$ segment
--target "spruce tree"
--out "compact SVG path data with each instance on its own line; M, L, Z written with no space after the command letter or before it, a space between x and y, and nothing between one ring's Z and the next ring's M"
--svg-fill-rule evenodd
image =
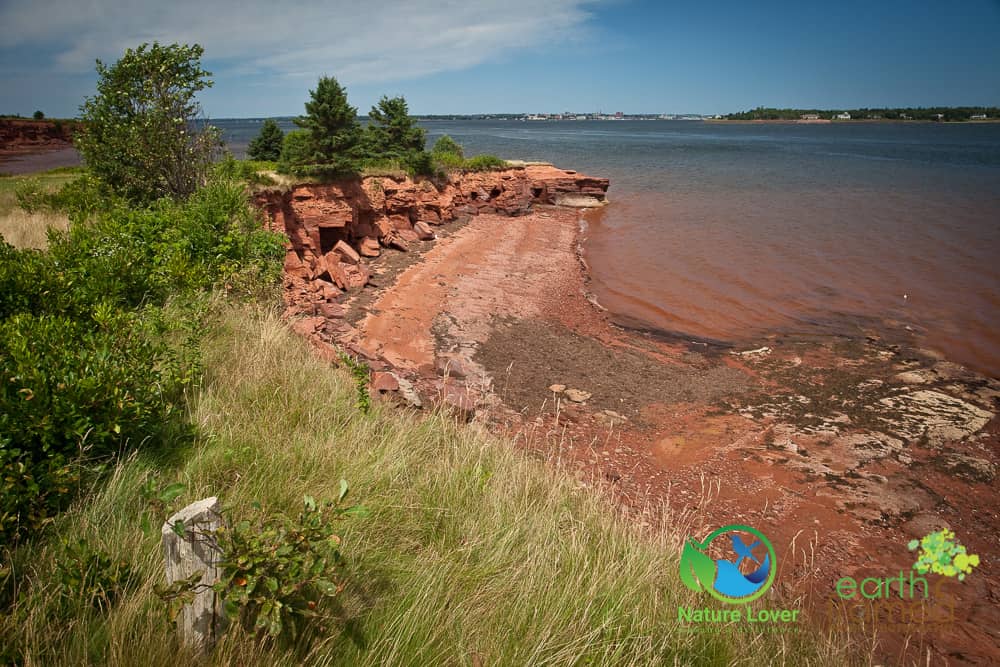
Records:
M284 138L284 134L276 122L272 119L267 119L263 124L259 133L249 144L247 154L252 160L277 161L280 157Z
M375 107L374 105L369 114L370 123L366 129L366 146L371 156L387 159L408 159L419 153L423 152L425 144L425 131L417 126L413 118L409 115L407 103L403 97L390 98L383 96Z
M315 90L310 91L310 100L305 103L306 114L296 119L295 123L310 133L309 159L315 171L324 171L342 173L357 171L362 131L357 119L357 109L348 104L345 91L334 77L321 77Z

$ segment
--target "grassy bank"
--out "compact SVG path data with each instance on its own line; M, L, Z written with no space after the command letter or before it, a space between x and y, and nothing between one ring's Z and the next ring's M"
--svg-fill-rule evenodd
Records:
M43 248L46 243L46 233L48 228L65 229L68 225L68 217L62 213L47 211L26 212L17 205L16 190L30 180L35 182L42 191L53 192L79 176L79 168L62 168L29 176L0 176L0 236L13 246L23 248Z
M226 636L211 660L217 664L757 664L764 655L770 664L845 664L846 657L813 636L765 636L739 629L710 634L683 633L675 620L679 601L693 603L675 575L678 535L667 530L641 536L591 489L584 488L571 476L468 427L460 427L439 414L416 420L379 407L367 416L356 410L354 388L348 375L317 360L267 306L219 306L202 346L206 379L191 402L190 417L201 433L195 444L168 460L139 454L117 466L109 480L59 518L45 539L24 546L10 556L28 591L4 620L4 634L27 664L110 664L177 665L193 659L180 654L152 586L163 577L158 531L140 527L148 506L140 491L147 479L185 484L185 492L164 511L216 493L235 515L297 511L305 494L332 498L342 477L350 481L353 499L370 508L369 517L345 519L341 535L349 563L348 584L335 607L324 610L331 619L288 652L235 631ZM58 566L68 544L83 538L132 568L135 583L107 613L60 592Z

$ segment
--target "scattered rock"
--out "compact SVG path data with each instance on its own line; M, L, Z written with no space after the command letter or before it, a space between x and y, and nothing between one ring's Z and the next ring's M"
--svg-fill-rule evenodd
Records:
M564 393L569 400L576 403L583 403L590 399L592 395L590 392L572 388L570 389L565 389Z
M358 264L361 259L359 253L342 240L340 240L334 245L333 252L339 254L341 261L342 261L352 264Z
M422 408L423 404L420 397L413 384L408 380L392 372L392 375L398 384L400 396L411 406L418 409Z
M381 252L379 243L376 239L369 236L364 236L359 244L359 251L362 256L371 258L378 257Z
M562 393L567 389L566 385L560 384L553 384L548 387L549 391L556 393Z
M417 235L418 239L424 241L432 240L437 237L429 225L426 222L421 221L414 223L413 230Z
M926 384L932 381L932 377L929 377L929 372L917 370L915 371L907 371L900 373L895 376L895 379L906 384Z
M769 355L772 351L770 347L766 346L754 349L743 351L731 351L730 354L742 357L761 357Z
M996 478L996 466L987 460L952 452L938 458L937 463L945 470L971 481L990 483Z

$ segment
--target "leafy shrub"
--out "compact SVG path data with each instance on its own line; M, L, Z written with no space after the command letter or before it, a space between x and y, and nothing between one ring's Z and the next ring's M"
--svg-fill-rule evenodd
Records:
M248 144L247 156L254 160L275 161L279 159L283 144L284 133L273 119L266 119L262 125L259 134Z
M345 515L364 516L368 512L361 506L340 507L348 492L348 483L341 479L338 500L319 503L309 496L304 497L302 511L295 520L284 516L237 521L230 530L222 526L215 533L221 551L219 580L212 585L223 601L223 609L229 618L237 621L244 630L274 637L283 636L294 638L298 633L298 621L321 615L323 598L332 598L343 590L345 583L340 572L345 563L340 551L341 539L335 532L334 522ZM165 601L172 616L185 604L189 603L199 587L202 573L198 572L188 580L157 588L157 594Z
M507 162L493 155L483 154L485 155L478 155L465 161L464 169L468 171L490 171L498 169L502 169L507 167Z
M63 550L56 562L55 580L60 596L65 602L68 610L81 603L106 613L121 597L124 592L136 585L137 579L128 563L122 560L114 560L104 552L91 546L84 538L74 542L64 543Z
M445 170L488 171L505 168L508 164L504 160L492 155L480 155L465 160L463 148L448 135L444 135L436 141L431 153L434 163L440 168Z
M259 521L255 525L248 521L240 521L229 531L221 530L219 535L222 540L221 580L213 586L223 599L223 608L230 618L239 619L245 630L262 630L274 638L286 631L294 636L296 619L315 616L321 599L339 594L344 585L338 572L345 564L340 551L341 538L335 534L333 520L347 511L339 508L332 502L317 504L311 497L305 497L303 509L295 522L280 516L269 521ZM347 484L342 480L340 500L347 494Z
M264 229L258 213L249 203L245 183L219 176L181 203L164 198L145 208L132 208L119 198L103 196L96 182L85 175L53 194L24 188L20 198L30 206L70 209L73 220L68 231L50 233L48 251L18 250L0 241L0 540L17 540L46 525L72 499L82 475L99 474L102 462L136 447L161 445L189 435L182 420L183 389L194 380L199 369L194 351L197 334L197 309L182 312L173 323L162 308L170 299L195 302L190 296L218 284L243 288L277 282L284 253L284 237Z
M432 155L437 159L448 157L456 157L460 160L464 160L464 154L462 146L455 141L448 135L442 135L435 143L432 149Z
M43 120L45 117L45 113L40 110L36 110L33 115L33 119L36 120Z
M171 358L167 349L146 339L132 314L104 311L94 314L101 324L94 330L88 323L55 316L18 314L0 324L0 465L6 473L0 483L0 537L8 540L46 524L70 499L77 476L69 462L85 457L93 464L143 444L167 442L181 431L181 391L190 378Z
M215 175L219 178L244 182L250 185L273 185L276 181L265 172L277 170L277 163L273 161L261 160L238 160L229 153L215 165Z
M73 140L92 173L111 191L137 204L147 204L161 197L185 198L204 183L221 142L217 129L199 122L199 107L194 95L212 84L209 73L201 68L202 47L176 44L165 46L154 43L127 50L120 60L108 67L98 60L97 95L87 99L81 107L83 124Z

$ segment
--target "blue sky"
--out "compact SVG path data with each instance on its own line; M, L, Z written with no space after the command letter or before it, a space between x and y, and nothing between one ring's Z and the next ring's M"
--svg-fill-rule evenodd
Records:
M382 0L376 3L339 0L0 0L0 113L29 114L39 108L51 116L74 116L83 97L94 92L94 59L112 61L127 47L147 41L202 43L216 86L200 97L209 117L296 115L319 75L336 75L347 87L351 100L364 113L381 94L405 95L414 114L455 113L591 111L724 113L761 105L829 108L867 106L1000 105L1000 0L967 0L961 3L915 0L793 2L743 1L646 2L623 0Z

